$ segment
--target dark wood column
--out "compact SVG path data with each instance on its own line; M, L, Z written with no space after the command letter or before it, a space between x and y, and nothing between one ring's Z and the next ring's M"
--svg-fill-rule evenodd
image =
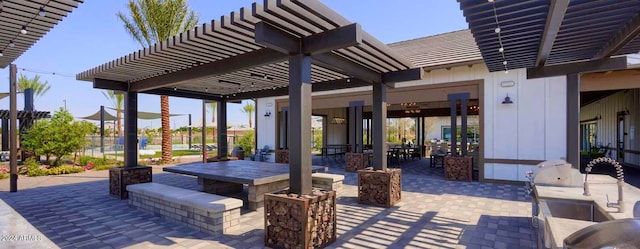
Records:
M280 112L279 119L279 144L278 144L276 149L287 149L289 146L289 113L289 108L287 107L282 107Z
M297 194L308 194L312 192L311 151L311 112L312 108L311 99L311 57L303 54L296 54L289 57L289 107L290 113L289 122L289 131L295 135L289 138L289 143L290 187L290 191Z
M386 130L387 108L386 91L386 85L382 83L373 83L372 124L373 131L372 133L373 139L373 168L377 170L387 170L386 137L385 139Z
M105 111L104 106L100 106L100 149L101 153L104 153L104 140L105 132L104 134L105 124Z
M566 148L566 161L571 164L573 168L580 168L580 91L580 74L567 74L567 95L566 110L567 120L566 129L567 133Z
M138 111L137 98L138 92L124 92L124 119L125 123L124 128L124 167L134 167L138 166L137 158L138 154L137 121L137 115Z
M207 152L206 141L207 134L206 127L206 105L207 103L204 99L202 102L202 117L201 136L201 142L202 158L204 163L206 163L208 158Z
M350 105L349 110L349 125L348 123L349 130L348 135L349 133L349 143L352 149L351 152L358 153L362 153L363 147L363 111L364 101L353 101L348 104Z
M217 104L217 119L218 139L217 144L218 150L218 154L220 158L227 158L228 149L227 136L227 102L223 100Z
M18 128L17 123L17 66L14 64L10 64L10 114L9 131L10 153L9 157L10 161L10 192L17 192L17 182L18 178L17 165L17 132Z

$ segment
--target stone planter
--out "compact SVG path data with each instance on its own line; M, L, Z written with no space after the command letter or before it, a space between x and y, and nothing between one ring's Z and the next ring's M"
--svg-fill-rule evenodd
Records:
M276 150L275 153L276 157L275 159L275 163L284 163L288 164L289 162L289 150Z
M345 171L348 172L355 172L362 169L365 169L368 165L369 154L363 153L351 153L347 152L349 153L345 153Z
M367 204L385 207L391 207L401 200L401 188L402 184L401 173L401 169L396 168L392 169L387 168L385 171L369 169L363 170L358 170L358 203Z
M265 246L273 248L323 248L335 241L337 237L336 214L336 192L325 190L315 189L311 195L299 197L294 194L287 194L289 190L284 190L273 193L268 193L264 195L265 201Z
M145 166L137 166L135 167L127 167L123 168L119 167L110 168L109 171L110 195L111 195L120 199L128 199L128 193L126 190L126 186L128 185L141 183L152 182L152 168Z
M471 181L472 181L473 158L466 156L446 156L444 160L444 174L446 180Z

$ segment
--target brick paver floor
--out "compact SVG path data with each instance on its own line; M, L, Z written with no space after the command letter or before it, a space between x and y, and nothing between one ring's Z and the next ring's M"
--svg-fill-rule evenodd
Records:
M324 159L314 157L314 165L328 165L331 173L345 174L345 184L338 200L338 240L329 247L334 248L535 248L533 231L530 227L531 206L530 199L525 193L523 187L518 186L470 182L443 181L441 168L428 168L428 159L403 163L403 183L402 202L389 209L357 204L356 173L345 173L342 159ZM264 248L263 209L254 212L244 211L241 218L241 224L225 235L212 235L172 223L128 206L126 200L118 200L108 195L107 171L91 171L83 173L63 176L21 177L19 181L20 190L16 193L8 193L9 179L0 180L0 198L8 204L58 246L62 248L156 248L160 247L177 248ZM192 177L162 172L160 166L154 166L154 182L197 190L201 188Z

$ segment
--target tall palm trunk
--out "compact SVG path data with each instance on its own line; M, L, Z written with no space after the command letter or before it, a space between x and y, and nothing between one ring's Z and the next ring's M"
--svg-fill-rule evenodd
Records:
M161 98L161 114L162 136L162 162L166 164L171 162L172 158L172 149L171 132L170 125L169 104L169 100L168 96L163 95Z
M117 119L116 123L117 121L118 131L118 136L122 136L122 131L121 118L122 112L119 108L116 112L117 113L116 117Z

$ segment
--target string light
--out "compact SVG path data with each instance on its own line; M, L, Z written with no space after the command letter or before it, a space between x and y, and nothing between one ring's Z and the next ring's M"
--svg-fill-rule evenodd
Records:
M21 34L25 36L28 32L28 27L38 15L42 17L46 16L46 13L45 6L47 6L51 0L48 0L46 3L39 8L38 12L33 15L26 24L21 26L20 34L17 34L14 38L9 40L9 42L4 48L0 47L0 49L6 51L8 47L12 48L16 46L14 40ZM3 0L0 0L0 12L4 11L3 10Z
M496 24L496 29L495 27L494 32L497 34L498 38L499 45L498 52L501 53L502 59L502 63L504 67L504 70L505 74L509 74L508 62L506 59L505 55L505 51L502 40L502 34L501 36L502 31L500 27L500 25L494 0L488 0L488 2L492 4L493 11Z
M0 57L4 56L3 55L2 51L0 49Z
M29 72L39 74L45 74L57 76L66 77L75 78L75 75L72 74L60 73L53 72L40 70L31 69L23 68L17 68L25 72Z

